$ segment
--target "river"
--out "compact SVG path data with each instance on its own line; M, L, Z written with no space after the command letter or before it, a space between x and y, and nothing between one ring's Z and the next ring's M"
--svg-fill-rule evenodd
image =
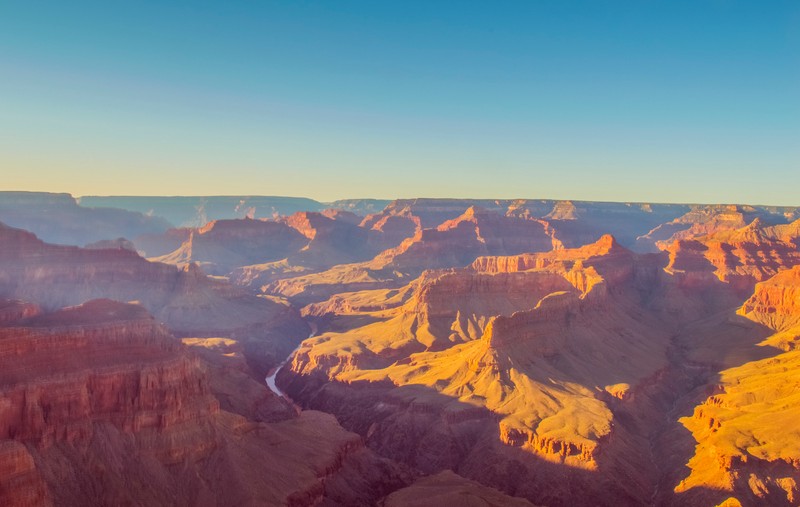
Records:
M278 396L282 397L291 403L292 401L285 392L282 391L276 384L276 377L281 370L290 360L294 354L300 347L302 344L302 340L301 343L296 347L289 354L265 379L265 381L270 390L274 392ZM317 325L311 322L310 326L312 330L311 334L306 339L314 337L317 333Z

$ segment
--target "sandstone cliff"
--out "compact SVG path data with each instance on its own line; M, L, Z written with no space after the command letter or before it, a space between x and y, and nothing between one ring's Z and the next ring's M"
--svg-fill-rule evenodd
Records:
M637 238L636 244L639 249L645 251L653 251L657 248L664 249L677 240L690 240L724 231L735 230L746 226L757 219L762 222L769 225L775 225L796 220L800 215L798 208L786 207L778 207L727 205L708 205L706 206L696 206L689 212L669 222L659 225L646 234Z
M19 319L0 331L0 443L0 503L11 506L48 505L168 504L173 505L314 505L329 499L350 505L369 504L407 482L394 466L363 448L360 437L342 430L331 416L308 411L270 424L222 410L206 366L139 306L98 299L71 309Z
M691 240L676 240L665 249L669 252L669 263L666 268L667 272L678 277L688 286L707 285L715 278L728 285L740 296L745 296L752 291L755 283L766 280L782 269L793 266L800 263L800 251L797 247L798 235L800 224L796 222L792 224L769 226L759 219L755 219L750 223L738 229L723 230Z

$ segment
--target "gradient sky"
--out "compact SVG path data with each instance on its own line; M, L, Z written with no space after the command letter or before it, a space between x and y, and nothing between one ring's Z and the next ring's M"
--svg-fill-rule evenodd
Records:
M800 205L800 1L671 0L475 2L471 1L260 1L0 2L0 190L66 191L77 195L294 195L326 200L351 197L513 197L676 202L737 202Z

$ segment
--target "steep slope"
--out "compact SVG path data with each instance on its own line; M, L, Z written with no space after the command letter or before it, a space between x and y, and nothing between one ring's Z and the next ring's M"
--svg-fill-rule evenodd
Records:
M755 283L765 280L774 275L780 270L800 263L800 251L797 246L800 239L800 220L789 224L773 226L767 226L759 219L754 219L751 223L738 229L724 230L692 240L677 240L666 248L669 253L669 263L666 269L668 273L679 277L687 286L707 284L715 278L731 287L738 295L743 297L752 292Z
M169 254L175 251L185 242L189 239L192 229L188 228L171 228L164 232L159 234L145 234L134 237L132 240L138 252L145 257L158 257Z
M364 220L363 225L370 228L379 223L384 222L390 217L402 218L414 222L418 230L434 228L449 220L455 219L466 212L466 210L473 206L502 214L505 213L505 201L469 199L434 199L420 198L418 199L399 199L391 202L379 213L368 215Z
M758 284L752 297L740 308L739 313L747 318L770 328L774 333L759 344L774 351L767 358L748 362L721 372L714 392L694 408L692 415L681 420L697 442L694 454L688 463L691 473L675 487L683 500L704 500L719 501L732 496L744 505L795 505L800 499L800 431L796 422L800 416L800 350L800 266L781 272L767 281Z
M784 270L771 278L756 285L755 293L742 306L739 310L739 314L777 332L767 343L783 350L788 350L796 348L800 337L800 266L796 266L791 269Z
M308 245L300 252L289 259L290 264L316 268L327 268L337 264L353 263L370 259L380 251L395 245L392 238L388 243L381 230L359 227L360 220L354 220L355 215L349 216L342 213L317 213L303 212L281 219L286 223L306 236L309 240Z
M307 245L280 261L242 266L231 273L230 277L236 284L256 289L261 288L280 279L312 275L333 268L337 265L364 261L371 258L382 250L397 245L407 235L403 230L389 229L387 233L379 227L369 229L360 225L361 220L354 220L355 215L339 211L332 210L328 213L301 212L280 220L295 229L307 238Z
M342 430L330 416L309 411L269 425L221 410L200 360L192 355L141 307L99 299L76 307L17 321L0 329L0 466L0 502L4 505L106 505L110 504L231 505L314 505L331 496L346 504L355 505L371 503L405 482L388 463L364 449L358 437Z

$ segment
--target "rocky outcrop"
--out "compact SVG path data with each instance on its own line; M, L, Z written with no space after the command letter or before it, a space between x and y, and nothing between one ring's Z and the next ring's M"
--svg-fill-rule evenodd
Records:
M215 390L221 384L207 375L221 373L215 368L209 369L139 306L98 299L56 312L31 317L0 329L0 475L0 497L5 505L96 505L140 503L190 505L315 505L330 498L344 504L369 504L408 482L396 467L365 449L359 436L343 431L331 416L311 412L283 417L275 422L259 422L252 411L241 409L237 415L220 409L220 397L238 394ZM241 401L225 399L224 405L242 409L253 396L245 392Z
M338 292L350 292L358 290L393 288L405 285L401 279L415 278L425 269L467 266L477 258L484 256L521 256L508 262L525 262L524 254L564 249L564 244L575 247L588 243L601 243L610 224L630 238L630 228L640 231L640 217L653 220L676 213L681 207L648 205L623 205L600 203L580 203L586 214L586 220L559 220L539 218L549 213L555 201L491 201L421 200L396 201L380 214L365 218L361 227L375 228L392 218L403 221L414 235L405 239L399 246L385 250L370 261L337 266L319 273L299 273L294 277L276 281L273 275L261 289L268 293L288 297L301 304L320 302ZM586 230L576 235L569 231L565 237L561 232L575 227Z
M184 336L234 336L247 342L248 352L255 368L264 372L283 358L308 331L308 327L301 321L298 312L281 304L254 296L223 281L208 278L196 265L191 264L182 269L169 265L151 262L126 249L96 250L46 244L28 232L0 225L0 297L14 298L34 302L48 310L79 304L91 299L106 298L121 301L138 301L174 332Z
M154 258L155 261L184 266L190 263L197 263L213 274L224 275L238 267L253 264L258 264L283 259L305 246L307 242L304 236L285 223L268 220L239 219L241 220L222 220L212 221L200 228L190 231L189 236L176 250L166 255Z
M329 208L321 212L322 215L333 220L338 221L344 222L353 225L359 225L363 219L363 217L357 214L347 210L341 209Z
M400 244L406 239L414 236L417 231L421 230L421 223L418 217L408 214L397 215L391 214L383 215L370 215L363 219L360 225L373 231L379 232L383 238L384 249L392 248Z
M511 502L515 496L546 505L795 505L798 500L797 396L800 221L794 208L662 205L568 201L419 199L396 201L364 220L347 211L318 209L259 221L243 201L240 218L167 233L157 249L178 240L185 247L174 260L183 268L144 260L121 241L103 241L89 249L46 244L27 232L0 225L0 504L93 504L87 492L102 491L104 504L372 505L400 501L421 493L433 502L462 501ZM276 379L292 402L264 388L263 376L310 332L300 314L321 332L303 341ZM267 294L258 297L217 277L209 277L196 262L207 253L206 267ZM139 304L103 300L81 304L97 296Z
M77 307L27 320L24 327L0 328L0 362L5 365L0 377L3 387L0 405L4 407L0 420L0 439L12 439L45 447L58 443L91 440L95 421L109 421L122 431L137 433L148 429L163 431L191 423L199 428L193 444L174 447L160 445L152 450L166 460L179 461L187 456L207 451L208 430L201 419L218 411L218 404L210 393L197 361L181 353L182 347L141 308L106 300L96 300ZM52 357L59 357L58 364L52 364Z
M423 269L466 266L480 255L507 255L550 250L554 246L551 237L547 235L543 225L537 221L505 216L472 206L457 218L444 222L436 228L422 229L412 238L407 239L397 248L385 251L372 261L371 266L376 269L388 269L419 274Z
M689 210L689 206L672 204L626 203L603 203L579 201L557 201L552 203L550 211L541 216L548 224L554 235L566 248L573 248L596 241L602 234L611 234L626 247L643 252L650 251L639 247L636 239L658 225L673 219ZM530 207L523 204L517 209L527 211Z
M365 223L375 223L390 216L411 217L419 222L418 229L433 228L464 213L467 209L473 206L498 214L539 221L545 224L556 239L566 247L571 248L596 241L602 234L612 234L628 248L636 247L636 239L659 225L677 218L691 210L691 206L674 204L622 203L607 203L580 201L537 200L529 199L505 200L475 199L468 200L456 199L401 199L392 202L380 213L367 217Z
M289 260L291 264L321 268L327 268L337 264L343 264L364 261L370 259L380 251L397 243L386 243L383 232L378 229L371 229L360 227L358 222L351 220L336 219L321 213L302 212L285 218L285 222L306 236L309 240L307 247Z
M138 455L165 465L204 458L218 443L211 420L219 409L197 360L185 354L180 344L141 307L104 300L97 300L55 313L33 317L0 330L0 386L0 446L3 450L1 462L13 467L12 478L24 482L26 495L49 496L61 503L56 486L50 482L55 464L44 458L54 449L90 445L98 436L98 428L110 423L118 432L133 436ZM136 460L135 456L109 456L105 459ZM48 491L42 492L43 481L48 483Z
M800 435L794 422L800 415L800 405L796 397L797 372L800 367L800 352L792 351L723 371L715 393L694 408L692 416L681 418L681 422L692 434L698 445L687 465L690 471L675 487L681 502L719 502L731 496L744 505L795 505L800 498Z
M712 285L717 281L727 284L739 297L749 294L757 282L763 281L771 277L781 270L800 263L800 251L796 246L798 223L779 226L767 226L760 219L756 219L744 227L732 230L724 230L705 236L689 240L677 240L665 248L669 253L669 263L664 271L676 277L683 287L694 288Z
M657 226L648 233L636 239L636 247L644 251L653 251L657 248L662 250L667 248L676 241L697 239L706 236L726 231L731 231L742 228L756 220L768 225L775 225L789 222L796 219L800 216L800 209L792 207L776 207L737 205L709 205L705 206L694 206L691 211L669 222Z
M378 227L370 228L359 226L360 218L342 211L330 210L328 214L316 212L300 212L271 221L261 221L258 228L279 229L283 236L291 232L291 238L255 233L238 237L211 238L211 233L221 225L210 224L196 231L177 251L155 260L181 265L193 260L217 274L226 275L237 284L257 289L281 279L293 277L303 273L315 273L339 264L354 263L369 260L382 250L396 246L407 234L400 228L387 227L386 231ZM248 220L236 220L226 226L242 229Z
M560 331L569 325L569 321L579 311L580 301L575 292L554 292L542 298L533 310L517 312L508 317L498 316L489 321L486 327L482 338L488 349L502 349L518 344L525 343L526 352L534 356L553 357L561 351L565 343L566 337Z
M779 332L789 331L793 328L800 328L800 266L796 266L791 269L786 269L769 279L756 285L754 294L740 307L739 313L749 319Z
M383 222L388 217L406 217L416 223L418 230L434 228L445 222L456 218L465 213L470 207L475 206L498 213L505 213L505 208L502 201L471 199L437 199L420 198L416 199L398 199L391 202L379 213L368 215L362 224L368 227L373 227L377 224Z

